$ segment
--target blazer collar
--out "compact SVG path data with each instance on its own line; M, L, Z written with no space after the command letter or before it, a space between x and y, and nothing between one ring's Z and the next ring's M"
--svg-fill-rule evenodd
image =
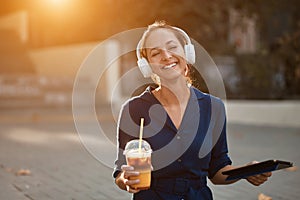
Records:
M151 92L151 90L156 89L152 86L148 86L144 92L140 95L140 98L150 102L153 102L153 97L155 100L155 98ZM191 85L191 90L193 90L195 94L197 99L199 100L204 98L208 96L208 94L202 92L196 88L192 86Z
M202 92L198 89L192 86L191 88L192 88L195 93L198 100L201 99L205 98L205 97L209 95L207 94Z

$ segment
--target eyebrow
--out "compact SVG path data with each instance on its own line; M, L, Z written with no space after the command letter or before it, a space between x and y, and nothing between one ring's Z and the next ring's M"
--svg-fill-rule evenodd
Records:
M148 48L151 54L152 49L153 50L159 49L159 47L155 47L151 48ZM176 42L174 40L170 40L165 43L168 45L171 43Z

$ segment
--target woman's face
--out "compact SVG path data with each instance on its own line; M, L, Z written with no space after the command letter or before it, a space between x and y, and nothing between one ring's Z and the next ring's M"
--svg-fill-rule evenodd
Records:
M157 74L161 79L165 80L177 78L180 76L185 76L186 72L185 74L187 64L184 58L185 56L183 47L175 35L171 30L164 28L159 28L150 32L145 42L145 45L148 62L150 63L153 73Z

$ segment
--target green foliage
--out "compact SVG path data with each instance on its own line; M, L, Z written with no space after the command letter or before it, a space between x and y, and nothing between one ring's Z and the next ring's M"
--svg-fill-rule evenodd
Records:
M236 57L237 73L240 78L240 81L238 89L239 94L238 98L256 99L260 99L283 98L284 86L284 82L283 78L280 74L280 66L277 61L268 55L255 54L253 55L239 55Z

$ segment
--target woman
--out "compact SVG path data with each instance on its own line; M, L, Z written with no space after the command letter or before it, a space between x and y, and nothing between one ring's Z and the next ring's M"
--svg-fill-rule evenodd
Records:
M149 87L140 95L131 99L124 105L119 118L118 131L119 152L114 173L115 181L120 188L134 194L132 199L206 199L212 199L212 194L206 183L207 177L215 184L229 184L237 181L226 181L226 177L222 172L234 168L228 154L226 136L226 121L224 105L220 99L204 93L193 87L190 82L190 66L194 61L194 53L187 35L180 29L167 25L163 22L156 22L148 27L137 47L138 64L145 77L151 76L158 86L154 87ZM138 131L136 127L131 130L125 127L133 121L138 126L140 118L145 118L145 126L149 131L145 131L144 137L150 144L154 152L160 151L159 155L152 155L153 169L151 177L151 186L149 190L137 190L130 187L140 181L129 178L140 174L132 167L127 165L122 151L128 141L138 138ZM266 173L246 178L252 184L258 186L267 180L271 173ZM166 117L160 112L151 110L155 104L162 107ZM156 133L151 135L151 130Z

